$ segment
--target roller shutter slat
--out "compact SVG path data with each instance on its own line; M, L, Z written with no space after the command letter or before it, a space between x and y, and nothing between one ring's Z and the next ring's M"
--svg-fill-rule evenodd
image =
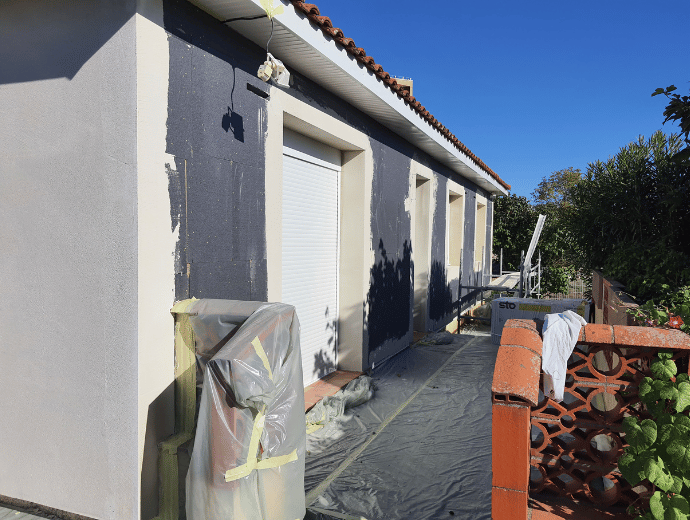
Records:
M339 230L338 226L339 212L338 201L339 175L337 171L284 154L283 159L282 263L282 301L295 306L300 323L304 382L305 386L317 379L322 367L316 367L315 358L326 357L332 364L336 359L333 325L337 322L337 281Z

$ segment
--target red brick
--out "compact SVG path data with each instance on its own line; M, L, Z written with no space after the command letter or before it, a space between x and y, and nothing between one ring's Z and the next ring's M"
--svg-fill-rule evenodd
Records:
M526 492L522 492L511 490L496 488L492 488L492 520L527 520L528 516L528 496Z
M529 485L530 463L530 408L525 406L494 403L492 407L492 485L515 490L527 492Z
M613 344L614 340L613 328L609 325L591 324L587 324L584 328L585 338L581 341L585 341L590 344Z
M517 346L504 346L499 348L495 364L492 391L499 394L506 394L519 397L528 401L533 405L537 405L539 398L539 382L541 370L541 357L529 349Z
M626 514L624 508L617 507L604 509L597 508L597 506L586 500L569 497L559 497L544 494L530 496L528 506L531 511L531 520L559 520L567 518L581 520L631 520L631 516Z
M672 330L649 327L625 326L613 326L613 331L616 345L622 347L629 346L633 346L683 350L690 349L690 336L677 330Z
M512 328L521 328L536 331L538 330L535 320L529 319L510 319L506 321L504 326L504 330Z
M532 351L538 355L541 355L542 351L542 341L536 330L525 328L511 327L513 328L504 329L501 338L501 345L511 345L524 347Z

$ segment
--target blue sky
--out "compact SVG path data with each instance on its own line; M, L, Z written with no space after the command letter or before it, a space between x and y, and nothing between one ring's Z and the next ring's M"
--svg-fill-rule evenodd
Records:
M670 134L678 127L662 123L666 97L650 97L655 88L674 84L686 95L690 86L690 0L644 1L635 0L536 1L453 2L439 0L403 1L319 0L317 7L392 75L413 78L415 97L438 119L511 186L513 193L529 197L540 180L554 171L571 166L585 171L589 162L606 159L641 134L647 137L659 128Z

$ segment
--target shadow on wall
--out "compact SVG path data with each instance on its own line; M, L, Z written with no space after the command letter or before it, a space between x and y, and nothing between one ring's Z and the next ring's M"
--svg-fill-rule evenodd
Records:
M429 292L429 319L435 322L444 318L453 312L453 297L451 285L447 281L447 272L443 263L435 260L432 264L430 273Z
M0 6L0 64L0 84L4 84L60 78L72 79L87 62L134 16L136 7L134 2L93 2L89 0L34 0L29 8L26 2L2 2Z
M236 71L233 67L233 80L230 98L231 106L227 106L227 112L222 115L221 122L221 126L226 133L232 128L234 138L244 144L244 130L243 119L241 115L234 111L234 102L233 100L236 83Z
M324 313L325 323L325 327L327 338L327 346L314 354L314 370L312 375L320 379L332 372L336 369L335 362L335 352L337 336L337 319L330 317L330 310L327 306Z
M368 333L370 351L383 344L386 340L403 338L410 330L412 314L412 290L413 263L411 259L411 245L409 241L405 240L402 251L402 257L389 257L382 240L379 243L379 254L380 260L371 268L370 277L370 288L367 296L368 312L366 319L366 326Z
M223 114L221 121L221 126L225 132L228 132L231 128L235 139L241 142L244 142L244 132L243 119L241 115L231 110L231 107L227 107L227 112Z
M174 434L175 423L174 392L174 383L172 383L149 405L146 424L143 459L141 471L141 520L149 520L159 515L159 444Z

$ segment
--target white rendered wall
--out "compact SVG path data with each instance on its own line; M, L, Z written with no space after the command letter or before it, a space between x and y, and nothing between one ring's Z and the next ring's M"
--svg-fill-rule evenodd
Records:
M137 451L138 342L137 317L138 282L135 25L135 2L93 2L84 0L23 2L6 0L0 3L0 156L2 160L0 218L0 362L0 494L99 519L137 519L139 503Z
M168 36L163 27L163 0L138 0L136 20L137 126L138 282L138 385L138 454L141 496L141 518L145 520L158 515L158 444L174 432L174 322L170 312L175 296L175 249L179 234L179 225L171 228L171 214L167 170L175 167L174 158L165 153L167 132L169 59Z

